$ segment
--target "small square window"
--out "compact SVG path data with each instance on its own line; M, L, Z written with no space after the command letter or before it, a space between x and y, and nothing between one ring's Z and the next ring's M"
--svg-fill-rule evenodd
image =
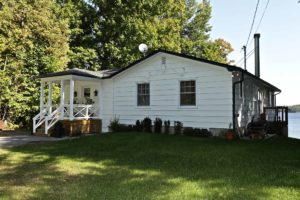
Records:
M89 98L90 96L90 88L84 88L84 97L85 97Z

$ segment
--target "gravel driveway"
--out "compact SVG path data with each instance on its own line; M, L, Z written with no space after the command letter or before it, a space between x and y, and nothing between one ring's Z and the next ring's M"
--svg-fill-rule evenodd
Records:
M68 137L60 138L46 137L34 136L24 135L22 136L8 136L0 137L0 148L7 148L22 145L33 142L43 142L54 141L58 141L68 139Z

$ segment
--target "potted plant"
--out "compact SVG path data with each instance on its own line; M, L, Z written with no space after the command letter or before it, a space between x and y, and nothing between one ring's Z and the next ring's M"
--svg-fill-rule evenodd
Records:
M226 132L225 135L225 139L229 140L233 140L235 137L235 133L234 129L231 128L232 124L230 122L229 128Z

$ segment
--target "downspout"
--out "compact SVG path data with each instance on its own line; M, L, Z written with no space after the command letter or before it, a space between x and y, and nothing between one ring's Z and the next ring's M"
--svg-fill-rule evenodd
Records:
M233 98L232 111L232 118L233 130L236 131L236 115L235 111L236 113L235 102L235 91L236 85L242 83L244 80L244 74L245 73L241 72L241 79L239 81L233 82L232 91Z
M274 93L274 103L273 107L276 107L277 105L277 100L276 96L280 94L282 92L280 91L279 90L277 94Z

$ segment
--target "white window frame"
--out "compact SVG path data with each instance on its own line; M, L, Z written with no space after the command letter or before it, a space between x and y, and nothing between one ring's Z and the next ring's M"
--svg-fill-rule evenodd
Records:
M136 108L145 108L149 109L151 105L151 86L150 82L136 82L135 93L135 102ZM138 85L141 84L149 84L149 105L138 105Z
M178 101L178 108L183 109L194 109L198 107L198 81L195 79L180 79L182 80L178 80L178 99L177 97ZM181 105L181 82L184 81L195 81L195 105Z

